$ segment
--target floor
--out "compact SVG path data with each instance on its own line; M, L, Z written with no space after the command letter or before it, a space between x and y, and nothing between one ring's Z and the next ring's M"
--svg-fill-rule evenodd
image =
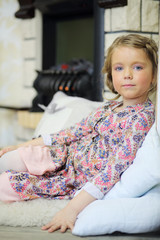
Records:
M78 240L82 239L91 240L153 240L160 239L160 232L158 233L153 233L137 235L128 235L124 234L116 233L112 235L98 236L80 237L72 235L70 231L66 231L68 232L61 234L63 233L58 232L58 231L54 233L50 233L42 231L39 227L28 227L24 228L20 227L16 227L0 226L0 240L8 240L12 239L13 240L30 240L28 239L37 240L52 240Z

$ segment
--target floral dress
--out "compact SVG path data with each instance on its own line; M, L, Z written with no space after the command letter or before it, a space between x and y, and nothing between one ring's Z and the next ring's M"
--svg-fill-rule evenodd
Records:
M98 188L103 196L109 191L120 178L121 174L132 164L137 151L141 146L147 134L154 122L154 107L151 101L147 100L144 104L140 104L133 106L129 106L119 112L114 110L120 103L113 101L104 104L79 123L70 128L49 136L50 142L50 146L49 147L54 167L54 171L47 171L41 176L31 174L28 172L23 172L7 171L11 186L20 197L24 200L32 199L42 197L52 199L72 199L75 193L89 182Z

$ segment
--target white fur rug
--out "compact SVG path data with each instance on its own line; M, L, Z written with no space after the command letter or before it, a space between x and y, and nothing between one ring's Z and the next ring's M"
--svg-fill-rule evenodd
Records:
M35 200L26 201L22 202L7 203L0 202L0 225L15 226L20 226L24 227L33 226L42 226L47 223L52 219L56 212L65 207L68 201L69 200L53 200L41 199L37 199Z

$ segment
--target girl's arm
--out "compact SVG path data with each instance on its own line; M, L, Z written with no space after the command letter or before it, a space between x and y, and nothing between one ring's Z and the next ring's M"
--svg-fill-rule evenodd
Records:
M93 131L94 126L98 117L98 120L100 120L100 116L104 114L105 111L104 104L100 106L96 109L96 110L90 113L87 117L83 119L79 122L75 124L69 128L65 129L53 134L50 134L50 145L61 144L70 144L70 143L78 140L81 139Z
M48 230L48 232L53 232L59 229L60 229L61 232L65 232L68 229L73 229L76 219L79 213L88 205L92 202L96 200L96 199L84 190L81 191L81 192L68 203L66 207L59 211L54 217L51 222L42 227L42 230Z
M70 144L70 143L78 140L79 139L80 139L89 133L93 130L88 121L89 117L87 118L82 120L81 122L77 123L69 128L59 131L58 133L50 134L50 139L51 145L60 144Z
M44 145L43 138L41 137L34 139L21 144L20 144L14 146L10 146L3 148L0 152L0 157L4 154L10 151L16 150L17 148L22 147L28 146L31 145L33 146Z

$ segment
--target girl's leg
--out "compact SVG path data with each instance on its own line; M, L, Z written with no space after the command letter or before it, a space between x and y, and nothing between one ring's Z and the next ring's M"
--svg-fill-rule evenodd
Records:
M0 159L0 173L4 172L8 170L14 170L20 172L20 171L25 172L27 171L27 169L24 163L20 157L19 152L16 150L8 152L7 153L3 155Z
M8 202L19 201L21 200L19 196L13 189L10 184L7 173L4 173L0 175L0 201Z

